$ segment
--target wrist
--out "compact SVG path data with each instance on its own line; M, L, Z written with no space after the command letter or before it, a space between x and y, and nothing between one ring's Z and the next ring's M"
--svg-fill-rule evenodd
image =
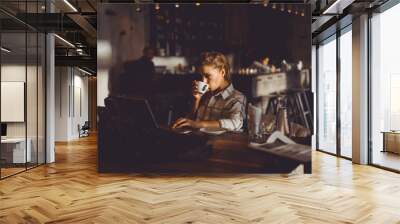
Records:
M206 122L202 121L199 121L198 124L198 128L206 128L207 124L206 126Z

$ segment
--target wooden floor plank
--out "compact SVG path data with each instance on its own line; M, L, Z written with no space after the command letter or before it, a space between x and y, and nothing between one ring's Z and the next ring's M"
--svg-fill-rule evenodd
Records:
M400 175L369 166L354 165L349 161L318 152L313 152L313 175L294 175L287 177L279 175L245 174L169 175L150 174L146 175L134 174L99 174L96 170L96 136L56 145L56 163L43 166L0 181L0 223L386 223L400 223Z

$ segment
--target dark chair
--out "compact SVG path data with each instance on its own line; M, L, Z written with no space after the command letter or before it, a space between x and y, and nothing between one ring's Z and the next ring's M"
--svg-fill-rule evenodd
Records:
M85 121L84 125L80 127L80 125L78 125L79 138L84 137L90 136L89 135L90 126L89 121Z

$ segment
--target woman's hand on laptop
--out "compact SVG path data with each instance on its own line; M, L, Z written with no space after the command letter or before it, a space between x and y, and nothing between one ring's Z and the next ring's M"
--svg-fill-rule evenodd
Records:
M190 119L184 118L179 118L172 126L173 129L186 127L197 128L195 129L202 128L203 126L201 121L195 121Z
M173 124L172 128L174 129L179 128L188 127L196 129L205 128L220 128L220 122L216 120L214 121L199 121L193 120L186 118L180 118Z

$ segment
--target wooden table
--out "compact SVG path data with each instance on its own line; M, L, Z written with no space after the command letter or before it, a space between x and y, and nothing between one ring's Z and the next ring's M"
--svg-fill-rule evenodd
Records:
M383 133L383 151L381 152L390 152L398 154L400 154L400 131L385 131L380 133Z
M302 164L304 165L305 173L311 173L311 146L298 144L285 144L278 142L268 145L250 144L247 134L231 133L227 133L219 136L211 137L210 141L213 146L214 157L221 153L225 158L234 159L231 155L237 153L241 155L238 158L242 164L244 162L255 164L261 167L277 172L284 171L285 173L292 164L296 164L295 166ZM268 164L263 163L264 159L268 160L272 159L281 163L276 167L268 167Z
M227 133L217 136L209 136L208 144L212 147L212 152L208 158L199 160L180 161L176 161L153 164L149 164L140 168L140 172L183 173L282 173L286 174L291 172L302 164L304 168L304 173L311 173L311 147L297 144L289 145L277 144L269 149L258 149L253 147L249 147L249 142L246 134L238 133ZM196 134L205 136L206 134L198 132Z
M148 127L138 128L139 123L129 114L123 113L117 107L110 104L100 115L98 138L98 172L107 172L166 173L266 173L290 173L300 165L304 165L304 173L311 173L311 147L295 145L277 145L263 149L249 147L249 142L246 134L229 132L216 136L212 136L199 132L195 132L187 136L183 136L161 128ZM114 103L123 105L115 99ZM293 152L298 151L297 157Z
M5 163L10 164L24 164L27 162L31 162L31 160L32 152L31 154L32 141L30 138L24 139L26 138L7 138L1 140L2 150L2 158L0 158L5 160L4 164Z

